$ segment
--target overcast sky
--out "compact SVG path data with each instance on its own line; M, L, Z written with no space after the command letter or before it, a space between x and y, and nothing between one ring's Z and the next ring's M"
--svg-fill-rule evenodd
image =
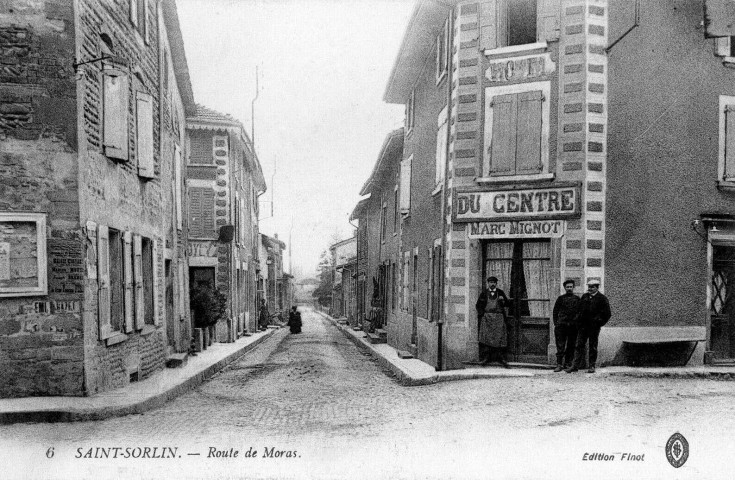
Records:
M381 100L413 6L413 0L299 0L277 1L233 0L176 0L178 8L195 100L211 108L237 117L250 133L251 102L255 94L255 67L259 68L261 92L255 106L255 145L270 190L261 198L261 232L271 235L275 233L293 249L293 270L308 275L314 271L320 254L329 245L336 233L342 240L353 234L348 218L359 197L358 193L371 171L387 133L403 124L403 105L387 105ZM272 192L274 200L273 217L269 218ZM288 238L293 218L292 242Z

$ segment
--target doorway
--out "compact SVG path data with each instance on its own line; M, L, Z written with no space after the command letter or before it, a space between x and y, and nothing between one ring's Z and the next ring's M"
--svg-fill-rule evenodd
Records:
M512 362L548 364L548 347L550 339L551 295L552 269L550 240L544 239L529 241L524 240L504 241L486 241L483 249L484 265L483 279L492 276L498 277L498 288L504 291L510 300L510 304L507 310L509 322L508 341L508 355Z
M165 303L166 321L167 343L170 354L176 351L176 346L175 325L174 320L175 316L174 309L173 275L171 266L173 262L169 259L165 259Z
M713 353L715 360L722 361L735 361L735 245L712 245L712 274L710 284L710 316L711 322L710 349Z

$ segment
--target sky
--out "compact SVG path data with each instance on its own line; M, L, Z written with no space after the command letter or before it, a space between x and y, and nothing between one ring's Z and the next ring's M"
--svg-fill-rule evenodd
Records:
M269 189L261 198L260 231L269 235L278 234L292 253L293 273L300 277L314 274L321 253L337 239L349 238L354 230L348 217L360 198L359 191L371 172L386 134L403 125L404 105L389 105L381 100L413 7L413 0L176 0L194 95L196 102L235 117L251 132L251 103L256 93L256 66L259 74L259 92L255 107L254 136L256 149Z

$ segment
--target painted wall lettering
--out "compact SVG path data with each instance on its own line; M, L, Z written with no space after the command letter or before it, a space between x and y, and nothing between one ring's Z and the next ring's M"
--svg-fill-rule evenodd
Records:
M514 190L498 190L490 192L457 192L454 204L454 221L472 221L541 218L567 218L579 215L579 186Z

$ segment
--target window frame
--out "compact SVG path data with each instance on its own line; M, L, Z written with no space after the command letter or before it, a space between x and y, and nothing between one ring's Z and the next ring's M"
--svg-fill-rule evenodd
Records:
M484 89L485 100L484 105L484 132L483 141L482 176L475 179L479 183L489 183L537 181L549 180L554 178L554 173L550 171L549 159L550 153L550 103L551 81L541 81L490 87ZM519 94L532 91L541 91L542 97L540 152L540 160L541 168L539 173L533 174L490 175L490 155L487 151L491 150L493 134L493 109L490 105L495 96L513 94Z
M437 120L436 148L435 163L435 189L433 193L435 193L443 183L445 175L447 158L447 144L448 122L448 107L445 105L438 115Z
M735 165L733 171L732 177L727 175L728 154L727 149L727 118L728 106L732 109L728 111L735 116L735 96L724 95L720 95L718 105L719 128L718 151L718 171L717 184L720 189L735 190ZM732 160L735 164L735 151L732 154Z
M436 38L435 57L436 65L436 69L435 73L436 77L436 85L439 85L447 75L449 62L449 48L450 26L450 17L447 17L442 28Z
M35 223L36 231L36 253L37 275L38 281L36 286L20 287L0 287L0 298L30 296L41 296L48 295L47 253L46 240L46 213L28 213L0 212L0 223ZM8 251L8 263L10 253Z

